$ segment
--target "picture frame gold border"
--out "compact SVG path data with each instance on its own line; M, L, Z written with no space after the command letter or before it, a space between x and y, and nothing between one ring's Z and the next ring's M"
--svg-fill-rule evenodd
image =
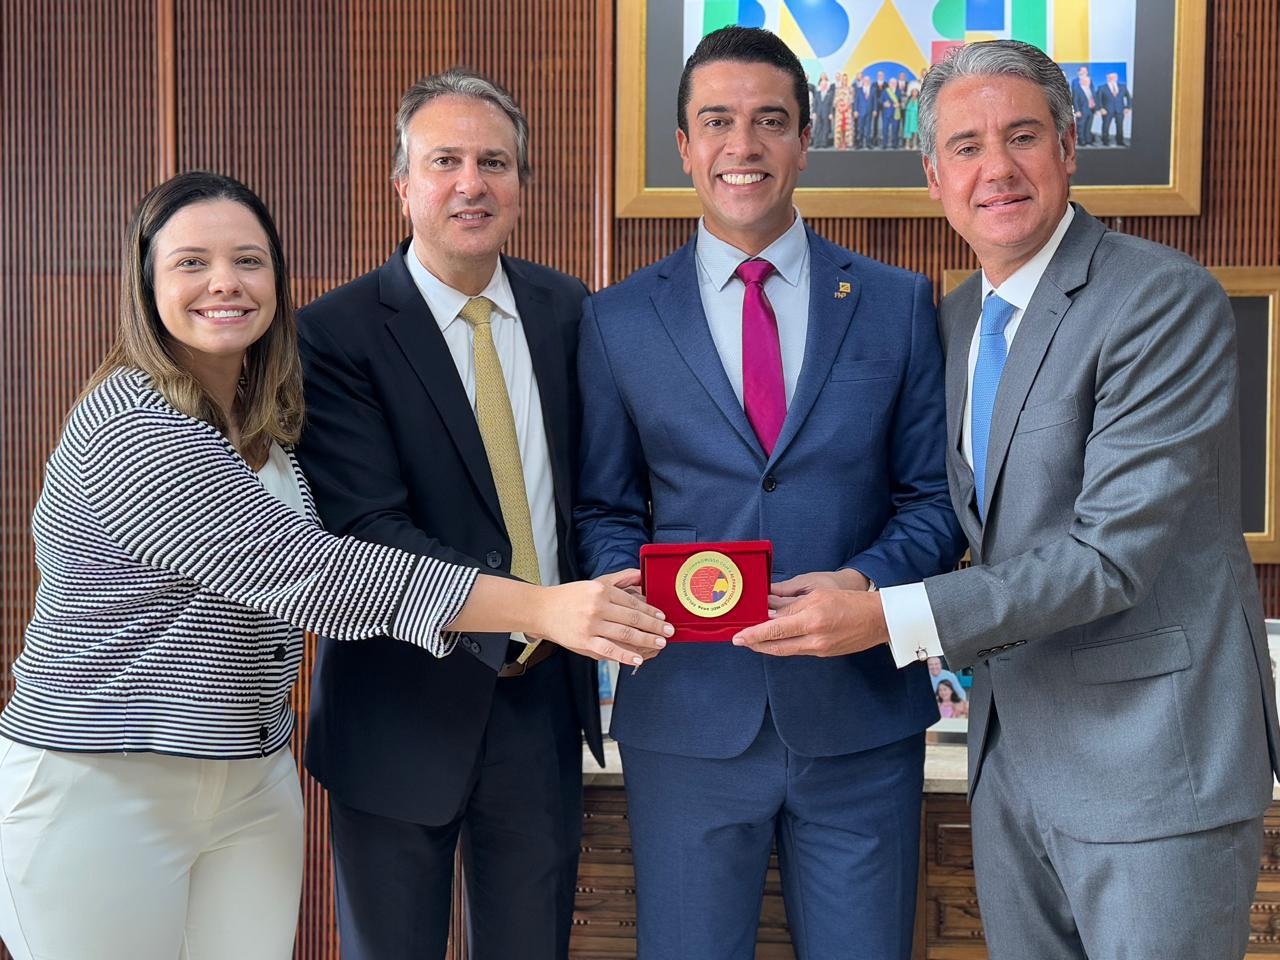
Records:
M1169 180L1161 185L1077 186L1070 193L1096 216L1196 215L1201 207L1202 126L1204 111L1204 65L1207 0L1175 0L1175 22ZM619 218L690 218L700 216L700 205L692 187L654 188L645 186L645 118L648 92L645 73L647 0L616 0L615 151L615 216ZM795 203L805 218L832 217L871 218L941 217L941 208L923 188L850 187L846 188L797 188ZM669 96L674 107L676 90L673 77ZM670 148L675 150L673 129Z

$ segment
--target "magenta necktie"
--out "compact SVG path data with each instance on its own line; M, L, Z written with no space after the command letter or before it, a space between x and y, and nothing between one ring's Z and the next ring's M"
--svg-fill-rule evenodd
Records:
M767 456L772 454L786 414L786 400L777 323L774 311L764 291L764 280L774 272L773 264L761 259L751 259L740 264L735 272L745 285L742 314L743 394L745 412Z

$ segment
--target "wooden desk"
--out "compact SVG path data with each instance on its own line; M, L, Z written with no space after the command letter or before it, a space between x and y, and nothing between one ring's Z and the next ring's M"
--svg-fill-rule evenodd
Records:
M919 902L913 960L986 960L973 874L969 814L964 795L966 780L965 747L930 745L926 757ZM608 744L608 767L601 771L589 757L584 762L585 806L583 845L570 955L575 960L616 960L635 957L634 885L626 802L615 744ZM1280 804L1274 803L1266 819L1260 882L1253 909L1250 958L1280 958ZM758 960L794 960L787 929L776 857L767 874L756 956Z

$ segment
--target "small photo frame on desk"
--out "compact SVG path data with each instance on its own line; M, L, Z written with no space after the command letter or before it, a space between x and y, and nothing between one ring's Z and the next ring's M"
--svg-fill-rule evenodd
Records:
M926 664L941 717L928 731L927 741L935 743L965 743L967 739L969 698L973 680L971 668L958 671L950 670L944 657L928 657Z

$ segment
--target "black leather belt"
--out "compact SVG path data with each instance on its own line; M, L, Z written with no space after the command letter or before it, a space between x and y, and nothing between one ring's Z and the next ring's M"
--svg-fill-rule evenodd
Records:
M517 662L519 657L524 651L526 644L514 640L510 641L506 657L507 661L496 674L500 678L513 678L522 676L552 656L558 648L556 644L545 640L539 643L524 663Z

